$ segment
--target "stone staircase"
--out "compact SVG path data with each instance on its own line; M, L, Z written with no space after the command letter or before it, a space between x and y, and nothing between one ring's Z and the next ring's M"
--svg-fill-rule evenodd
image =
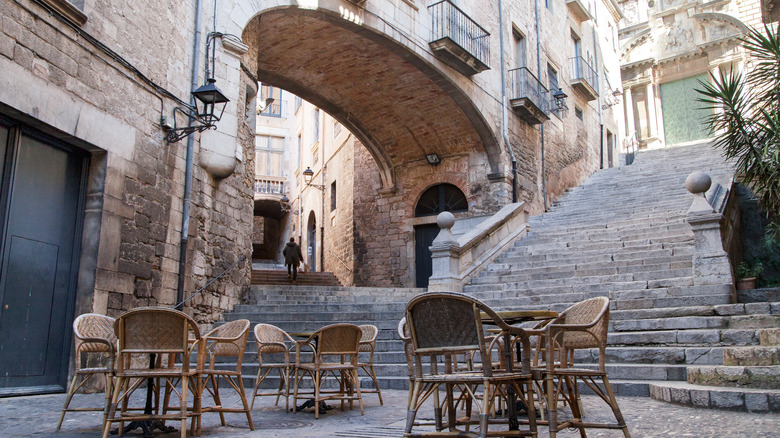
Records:
M531 219L531 232L487 267L464 291L497 309L521 308L562 310L571 304L593 296L611 297L611 325L607 353L608 372L618 395L653 396L665 400L681 402L686 397L677 394L704 379L689 384L686 380L714 366L718 375L732 371L721 367L765 365L732 365L724 356L739 356L742 348L755 350L757 355L777 355L777 350L763 351L760 339L765 330L779 327L780 303L731 304L732 284L694 285L692 258L694 251L693 233L685 218L693 197L684 187L684 181L693 169L705 171L724 186L730 187L731 169L707 144L640 152L632 166L601 170L563 196L546 214ZM380 329L375 359L381 387L403 388L407 385L405 360L395 328L409 299L423 290L415 289L353 288L302 286L257 286L253 286L250 301L224 316L226 320L241 318L277 325L288 331L310 331L336 321L376 324ZM741 395L742 404L732 403L731 407L756 411L780 411L779 390L765 387L743 390L757 395ZM244 368L250 388L257 370L253 343L249 344ZM695 406L726 407L716 389L708 389L707 403ZM578 351L576 361L596 366L596 351ZM765 370L752 369L743 371L754 375Z
M595 296L610 296L612 306L606 368L618 395L653 396L658 399L708 407L717 407L755 411L780 411L780 398L777 359L767 367L749 369L727 366L730 352L745 349L771 356L758 346L761 332L780 326L780 303L731 304L732 284L694 285L692 258L694 251L693 233L686 219L686 212L694 197L684 189L684 180L692 170L703 170L727 188L730 184L730 170L720 157L705 145L641 152L633 166L600 171L556 202L551 212L531 219L531 232L513 248L501 256L465 288L465 292L480 298L494 308L515 307L561 310L575 302ZM575 360L596 367L597 351L579 351ZM702 395L693 404L690 393L707 393L706 404ZM742 374L742 378L718 379L713 376ZM721 382L719 387L701 387L693 384ZM750 383L760 382L763 387L742 389Z
M271 270L253 269L251 275L251 285L293 285L292 280L288 278L286 270ZM337 287L342 285L336 276L330 272L305 272L299 271L295 283L296 285L305 286L330 286Z

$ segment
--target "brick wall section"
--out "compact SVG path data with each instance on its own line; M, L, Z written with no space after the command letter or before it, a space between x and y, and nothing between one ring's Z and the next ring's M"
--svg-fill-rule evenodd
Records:
M134 73L94 47L33 2L21 1L37 18L11 1L0 4L0 55L29 71L30 79L19 78L21 86L37 86L39 78L67 93L76 103L92 105L100 112L133 127L136 140L130 151L109 151L105 159L105 181L90 181L90 187L104 185L102 212L94 291L86 307L76 309L76 313L97 312L115 316L133 307L152 305L171 306L175 301L177 280L186 140L166 146L159 124L161 99L139 81ZM89 18L83 30L117 53L149 78L175 95L188 101L193 11L186 3L166 4L148 0L121 4L90 2L86 11ZM234 175L221 181L212 181L196 165L193 188L186 292L192 292L249 250L251 227L251 167L242 162ZM193 302L195 308L188 310L202 323L214 322L221 310L235 304L249 283L249 266L245 264L230 275L211 286L207 295ZM252 150L249 129L239 127L245 157ZM165 97L163 103L167 114L173 109L174 103Z

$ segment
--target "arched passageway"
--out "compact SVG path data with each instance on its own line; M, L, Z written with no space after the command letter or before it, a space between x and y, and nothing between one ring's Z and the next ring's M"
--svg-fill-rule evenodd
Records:
M500 146L491 127L466 93L447 76L396 40L364 25L359 25L327 10L309 10L296 7L284 7L264 11L250 20L243 32L242 39L250 48L251 69L260 81L283 88L324 109L354 134L368 150L379 168L382 189L392 191L398 188L399 169L410 164L425 162L425 154L436 153L444 160L465 156L472 156L465 164L477 163L481 179L487 180L487 174L501 172Z

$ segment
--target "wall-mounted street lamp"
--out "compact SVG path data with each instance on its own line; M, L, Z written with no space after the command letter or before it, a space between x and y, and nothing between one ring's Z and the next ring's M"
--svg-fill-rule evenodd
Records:
M322 191L324 191L324 185L312 184L311 182L313 178L314 174L314 172L309 168L311 167L307 167L303 172L304 182L305 182L307 187L311 186L318 189Z
M555 104L558 110L567 110L568 108L566 102L566 98L569 96L560 88L554 92L552 96Z
M224 112L226 104L229 100L215 84L216 79L210 77L206 83L191 93L196 100L195 107L187 107L189 114L178 107L174 107L173 126L168 122L166 117L162 117L161 124L164 128L168 127L165 140L168 144L177 142L195 132L200 132L210 129L216 129L216 124L221 118ZM193 118L191 125L184 127L177 127L175 113L178 111Z
M441 157L437 155L439 154L433 153L429 153L431 154L426 154L425 158L430 165L436 166L440 164L441 164Z

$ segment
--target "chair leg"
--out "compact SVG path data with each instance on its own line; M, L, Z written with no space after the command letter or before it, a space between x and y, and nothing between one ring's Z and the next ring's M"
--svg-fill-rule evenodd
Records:
M66 412L70 402L74 394L77 387L77 382L79 379L80 374L78 373L74 375L68 390L59 421L56 430L59 431L61 427ZM90 377L88 375L85 380Z
M222 407L221 400L219 394L219 387L218 380L213 374L209 376L209 380L211 381L213 390L213 398L216 405ZM224 426L226 425L224 414L220 409L218 412L220 417L221 425Z
M405 434L410 434L413 427L417 411L417 400L419 396L421 383L416 379L411 383L413 383L410 388L408 400L407 419L405 430Z
M181 415L180 434L181 438L186 438L187 430L187 398L189 377L182 377L181 381L182 383L182 390L180 404L180 417Z
M602 380L609 398L609 403L617 422L621 427L621 429L625 438L630 438L630 434L624 419L621 412L613 391L610 384L606 374L602 375Z
M362 394L361 389L358 378L358 373L357 368L356 368L352 370L352 371L355 384L355 388L357 393L361 415L364 415L364 410Z
M125 383L125 378L119 378L116 385L114 387L112 393L111 401L108 410L106 421L104 421L102 438L108 438L112 421L115 415L118 402L119 394ZM121 437L121 427L118 433Z
M239 394L241 398L244 410L246 413L248 423L251 431L254 431L254 426L253 421L251 415L251 410L249 406L248 407L248 402L246 396L242 376L239 374L237 377L239 390Z

